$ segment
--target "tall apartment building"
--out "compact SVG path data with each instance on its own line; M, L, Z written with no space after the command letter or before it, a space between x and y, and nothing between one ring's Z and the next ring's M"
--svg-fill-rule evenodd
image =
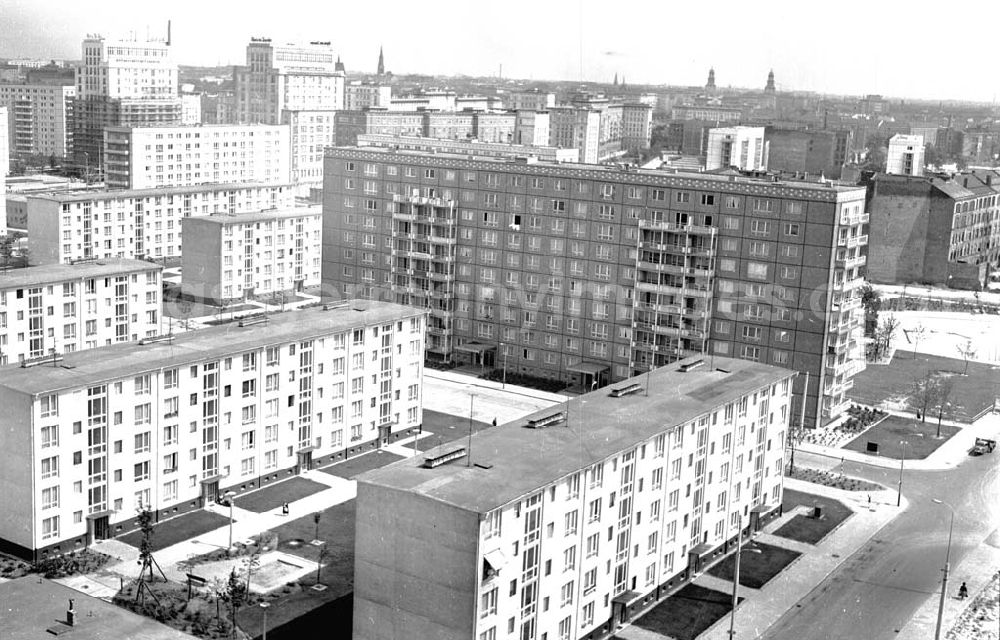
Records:
M924 169L924 156L925 152L923 138L919 136L897 134L890 138L886 160L886 173L898 175L922 176Z
M839 415L854 372L864 366L860 343L859 289L864 263L865 188L758 178L502 159L367 148L329 148L326 153L324 192L323 282L326 288L364 297L385 296L430 309L428 356L495 367L505 353L508 369L588 386L618 381L692 353L738 356L809 372L807 425Z
M551 140L550 133L551 120L550 115L547 111L520 110L516 112L514 143L519 144L539 146L548 146Z
M336 68L336 57L330 42L311 42L307 44L273 44L269 38L252 38L246 49L246 66L235 66L233 72L236 103L236 123L276 125L282 123L282 111L331 111L344 109L344 73Z
M336 111L313 111L283 110L281 124L287 125L289 130L290 174L291 180L301 194L308 195L309 188L318 188L322 186L323 164L323 154L325 147L334 144L336 131L335 122Z
M643 103L624 103L622 107L622 118L621 141L622 149L632 153L649 148L651 135L653 106Z
M706 170L734 168L747 171L762 171L767 169L768 153L764 127L752 127L739 126L726 128L714 128L709 131L706 158Z
M514 141L517 114L510 112L501 113L477 111L392 111L381 109L369 109L355 112L342 111L335 113L336 145L356 145L358 134L376 134L398 136L415 136L457 139L474 139L492 143L509 143Z
M320 207L183 218L182 225L185 237L182 260L182 292L195 298L214 302L300 290L320 284L320 258L322 223Z
M890 284L921 283L967 289L980 289L985 283L990 269L1000 266L1000 173L994 170L969 172L948 176L916 176L876 175L871 186L869 207L871 214L867 275L872 282Z
M157 520L210 504L223 492L250 490L319 464L379 447L420 427L423 312L391 304L366 302L291 312L137 343L121 344L65 355L59 366L9 366L0 370L0 395L5 411L4 431L0 431L0 478L9 497L0 529L0 550L31 559L67 552L134 528L137 508L153 509Z
M76 70L76 97L73 102L72 125L74 163L89 170L102 168L104 163L104 128L109 127L136 127L180 124L183 108L178 93L178 68L172 56L169 28L166 40L141 40L134 38L106 38L100 35L88 36L82 43L82 62Z
M182 93L180 96L182 106L181 125L196 125L202 123L202 115L201 111L202 97L201 93Z
M214 184L156 189L31 195L27 199L27 221L31 261L38 264L67 263L80 260L118 258L156 258L179 257L181 253L181 219L192 216L226 213L239 213L294 206L294 194L290 184Z
M207 124L236 124L236 108L235 95L233 91L221 91L212 94L204 93L201 94L201 107L202 123Z
M162 266L143 261L117 259L65 265L54 264L17 269L0 274L0 365L104 346L159 335L162 305L161 274Z
M595 164L603 159L600 154L601 148L601 113L597 110L565 106L560 106L549 109L549 128L550 136L549 145L557 147L578 149L580 154L580 161L584 163Z
M373 107L389 107L392 98L390 85L378 83L367 83L356 81L345 85L344 94L344 104L343 109L347 111L358 111Z
M853 133L849 130L798 130L767 127L765 135L768 152L767 166L771 171L802 173L833 179L840 179L844 165L848 163L853 142Z
M713 122L718 124L727 123L738 124L742 118L742 110L738 108L709 105L686 105L675 105L671 110L671 119L676 120L697 120Z
M10 143L9 134L9 123L11 115L8 107L0 105L0 181L4 180L9 172ZM5 194L6 189L2 190Z
M252 182L287 183L291 181L288 125L258 125L217 125L138 127L110 127L106 129L106 183L109 189L143 189L215 183L235 183Z
M72 101L76 93L76 86L55 84L10 84L0 83L0 105L6 106L9 112L8 133L11 153L16 156L42 155L60 158L66 157L72 145L72 133L69 127Z
M473 436L468 446L456 442L362 475L358 480L353 638L358 639L393 637L393 629L405 629L415 637L440 639L555 638L566 640L606 638L648 606L673 592L737 545L738 530L756 531L781 509L784 440L789 427L791 371L765 365L717 357L669 366L623 383L609 394L604 389Z

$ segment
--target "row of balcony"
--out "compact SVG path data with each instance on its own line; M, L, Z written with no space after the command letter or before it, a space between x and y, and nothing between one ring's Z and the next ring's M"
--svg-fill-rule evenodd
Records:
M863 235L858 235L839 238L838 239L837 245L841 247L854 248L854 247L865 246L868 244L868 234Z
M840 225L851 226L859 224L868 224L870 221L870 213L857 213L855 214L842 214L839 221Z
M849 269L862 266L866 264L866 256L861 254L850 257L845 256L841 257L839 256L835 257L835 264L836 268L845 269Z
M442 198L411 195L409 196L398 194L393 194L393 202L400 203L443 208L452 209L455 203L453 200L446 200Z
M639 241L639 249L644 250L664 252L675 255L689 255L709 257L715 254L714 250L711 246L697 245L689 246L671 243L655 243Z
M702 329L691 327L677 327L638 321L634 323L636 329L662 335L700 340L706 338L706 332Z
M650 282L636 281L635 285L636 291L665 294L670 294L702 298L712 298L712 288L690 285L674 286Z
M683 275L688 275L698 277L713 277L714 270L688 266L653 262L639 260L637 264L638 270L643 271Z
M426 241L432 243L454 245L457 241L456 235L444 236L422 233L396 233L395 237L399 239L407 239L415 241Z
M690 224L686 224L656 220L639 220L639 227L647 229L683 233L707 235L714 235L716 231L715 227Z

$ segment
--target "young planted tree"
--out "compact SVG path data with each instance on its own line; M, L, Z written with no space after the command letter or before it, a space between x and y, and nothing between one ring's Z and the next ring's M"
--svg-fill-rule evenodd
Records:
M239 608L246 602L248 593L247 587L244 582L238 574L234 566L220 595L221 599L229 605L230 611L231 630L233 637L236 637L236 619Z
M913 356L915 360L917 350L920 342L927 334L927 329L922 323L918 323L914 328L910 330L910 337L913 343Z
M884 356L890 352L892 342L899 328L899 321L894 314L887 314L883 319L878 338L881 342L880 347L881 355Z
M977 349L973 344L971 339L966 341L965 345L959 345L957 349L964 361L964 366L963 375L968 375L968 370L969 360L975 357L977 353Z
M871 337L877 333L878 325L878 317L881 307L881 299L878 292L874 289L870 283L866 283L861 289L861 304L865 312L865 335Z
M139 557L140 571L135 598L136 603L142 603L147 594L159 603L159 600L146 582L146 575L148 571L148 582L153 582L155 578L153 571L154 565L166 582L167 578L153 556L151 540L154 528L153 513L146 505L139 509L137 518L141 534L139 549Z

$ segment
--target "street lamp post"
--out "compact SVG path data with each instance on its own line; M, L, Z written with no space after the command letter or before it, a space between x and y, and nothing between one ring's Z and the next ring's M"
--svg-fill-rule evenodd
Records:
M271 606L269 602L261 602L259 606L260 606L263 612L262 629L262 640L267 640L267 612L269 607Z
M948 578L950 566L950 549L951 545L955 513L953 507L949 504L939 499L931 499L934 503L943 505L947 507L951 513L948 541L946 552L946 557L943 571L940 600L935 630L935 640L940 640L944 607L946 595Z
M227 497L229 505L229 544L228 549L232 550L233 544L233 507L236 494L234 491L229 491L224 495Z
M742 515L737 513L738 536L735 557L731 613L730 618L730 627L728 632L730 640L735 639L735 614L738 602L738 593L740 570L741 554L744 550L742 547ZM744 551L752 551L757 553L761 553L761 549L748 549Z
M899 442L902 446L901 458L900 463L900 473L899 477L898 486L897 507L901 506L901 492L903 480L903 469L905 458L905 447L908 441L903 440Z
M502 389L505 389L506 377L506 370L507 352L506 348L505 343L501 342L500 346L502 353L503 358L502 379Z
M474 399L477 394L470 391L469 433L468 436L468 445L466 455L467 463L467 467L471 467L471 450L473 430L473 413Z

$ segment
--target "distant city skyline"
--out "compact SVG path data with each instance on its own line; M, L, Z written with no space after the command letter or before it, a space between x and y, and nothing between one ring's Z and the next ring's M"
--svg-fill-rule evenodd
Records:
M278 5L254 1L198 3L187 0L147 7L123 0L105 0L84 4L69 0L0 0L0 57L79 59L81 40L89 33L165 36L167 19L172 19L176 61L181 65L242 65L250 37L269 37L277 42L331 41L350 71L374 72L380 45L385 47L386 69L401 74L496 76L502 64L504 78L610 83L615 74L632 84L703 86L710 66L715 68L718 87L763 88L769 70L774 69L779 92L797 90L854 95L875 94L912 99L994 101L997 89L978 69L992 58L989 38L963 38L950 53L945 40L926 35L932 14L918 3L875 3L847 0L835 8L803 8L803 3L785 0L767 3L715 2L709 12L704 5L627 0L611 4L593 0L547 3L514 0L480 9L459 0L436 0L430 3L388 2L371 11L367 5L345 4L318 5L304 0L288 0ZM976 0L963 6L962 15L985 25L1000 17L1000 3Z

